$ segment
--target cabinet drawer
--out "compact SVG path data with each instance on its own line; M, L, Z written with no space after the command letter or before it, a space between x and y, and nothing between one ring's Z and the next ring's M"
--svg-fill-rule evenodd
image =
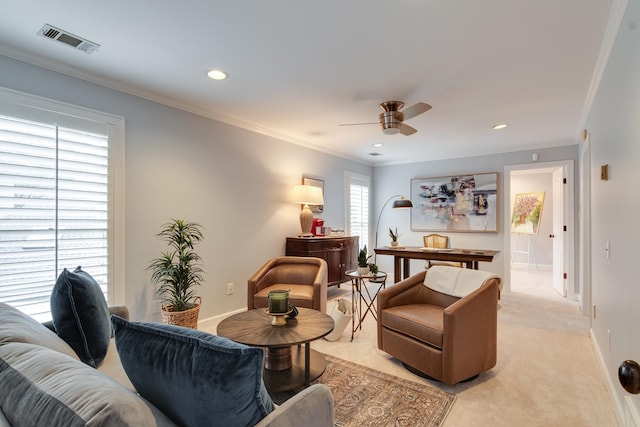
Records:
M345 240L340 239L342 240L329 240L322 242L321 241L322 249L325 250L340 250L344 248L345 246Z
M353 243L353 238L345 238L329 239L323 238L325 239L301 240L287 240L287 250L296 251L306 251L308 252L330 250L339 250L352 245Z
M286 247L287 252L291 251L292 252L307 252L311 249L310 248L309 244L314 242L309 242L297 240L287 240Z

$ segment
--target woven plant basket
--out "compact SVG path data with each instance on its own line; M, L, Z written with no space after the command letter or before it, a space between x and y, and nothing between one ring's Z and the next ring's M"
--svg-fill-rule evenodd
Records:
M163 303L161 311L162 318L162 322L171 325L181 326L190 328L197 329L197 325L201 302L201 298L196 296L192 308L182 311L170 311L168 306Z

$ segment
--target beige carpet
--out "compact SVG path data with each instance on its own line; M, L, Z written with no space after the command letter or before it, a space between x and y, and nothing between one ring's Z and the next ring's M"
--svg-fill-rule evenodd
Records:
M444 423L444 427L473 426L541 426L562 427L581 426L613 427L618 425L610 396L589 335L589 318L581 315L576 302L568 301L553 293L543 272L527 273L526 269L511 276L516 292L503 292L498 315L498 365L472 381L454 386L447 386L417 376L409 372L395 359L377 349L376 323L370 315L366 318L362 331L356 332L354 340L350 342L350 325L338 341L317 340L312 343L312 349L347 360L402 378L422 383L456 395L456 401ZM330 298L350 297L350 286L344 283L341 290L331 287Z
M436 427L442 425L455 400L455 396L427 385L403 379L331 356L326 356L328 364L325 372L318 381L325 384L331 389L334 398L336 427L359 427L363 426L378 427L396 426L417 427ZM277 393L271 396L279 404L296 392Z
M409 372L395 359L377 349L376 323L370 315L365 320L362 331L356 333L354 340L350 342L350 325L338 341L317 340L312 343L312 348L323 353L401 378L428 385L456 396L456 400L443 425L447 427L469 426L480 427L542 426L547 427L613 427L618 425L612 402L589 335L589 319L581 314L576 302L568 301L551 290L549 273L533 269L530 273L525 269L512 271L512 292L503 292L498 314L498 365L472 381L451 387L419 377ZM341 289L330 287L329 298L351 297L351 285L343 284Z

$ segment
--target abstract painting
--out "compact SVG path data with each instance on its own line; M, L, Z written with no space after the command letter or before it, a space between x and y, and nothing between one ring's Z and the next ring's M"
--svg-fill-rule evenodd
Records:
M411 213L411 229L415 231L485 232L497 232L497 225L498 173L474 174L411 179L411 199L413 206Z

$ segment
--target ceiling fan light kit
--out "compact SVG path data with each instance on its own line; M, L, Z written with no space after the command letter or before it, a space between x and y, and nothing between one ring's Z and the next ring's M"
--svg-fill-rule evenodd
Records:
M384 112L379 114L379 119L381 128L384 134L388 135L392 135L397 134L401 132L400 126L402 125L402 122L395 118L394 112Z
M387 127L381 126L382 128L383 133L386 135L393 135L397 134L401 132L399 128L397 127Z
M416 129L404 123L404 121L430 110L432 107L426 103L420 102L400 111L403 107L405 103L398 101L386 101L379 105L383 112L378 115L379 122L382 132L386 135L394 135L400 133L406 136L416 133ZM354 123L352 124L344 124L340 126L370 124L375 123Z

